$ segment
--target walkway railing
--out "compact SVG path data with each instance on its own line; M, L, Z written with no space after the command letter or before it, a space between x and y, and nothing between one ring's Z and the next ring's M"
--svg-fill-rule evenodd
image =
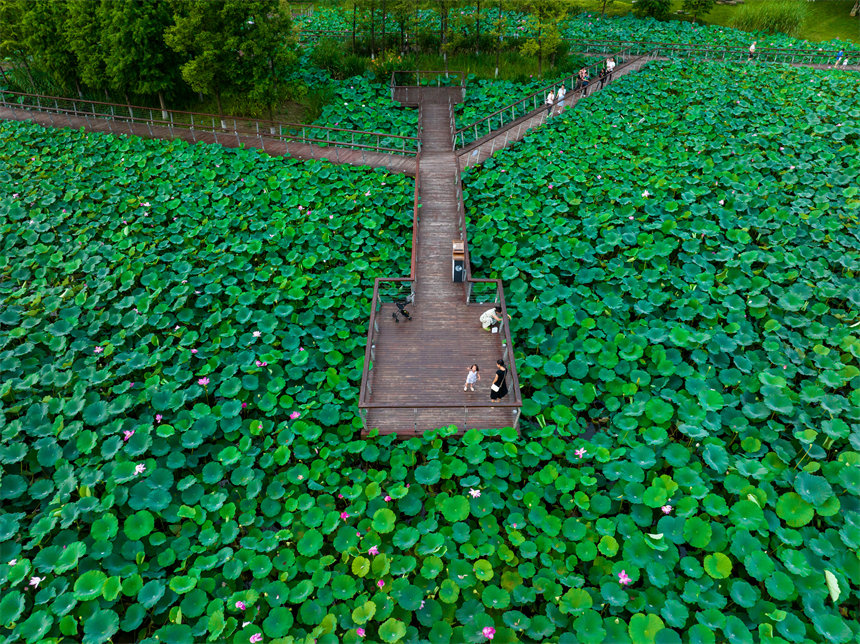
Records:
M461 101L465 99L465 76L462 72L445 70L441 71L420 71L409 70L405 71L393 71L391 77L390 82L391 100L410 105L417 105L420 99L422 88L430 87L447 88L447 92L456 92Z
M503 356L507 368L511 375L513 385L509 402L507 406L521 407L522 402L515 362L513 354L513 346L508 321L503 285L501 279L477 279L472 277L467 228L462 187L462 181L459 161L455 165L455 178L457 209L457 220L459 236L464 243L464 265L465 277L464 288L466 304L478 303L482 304L489 303L499 304L502 308L502 323L500 327ZM454 129L453 105L450 104L452 134Z
M455 134L456 143L461 148L485 137L493 136L506 127L512 125L524 117L531 117L540 109L548 109L545 100L550 90L555 94L562 84L571 88L564 99L573 101L589 92L595 83L599 82L598 76L605 62L602 60L591 64L586 68L591 79L585 87L577 87L578 72L556 82L549 84L518 100L457 130ZM624 50L613 54L617 65L615 74L630 60L629 50Z
M368 405L372 394L371 374L375 357L375 348L379 337L380 331L377 315L383 304L407 301L414 303L415 297L415 278L417 269L420 227L420 195L419 191L420 163L420 153L416 158L412 235L412 246L409 277L397 278L376 278L371 303L371 309L366 350L359 396L359 404L360 410ZM420 136L421 113L424 105L419 105L419 134Z
M238 144L240 137L257 137L265 150L264 141L273 139L283 142L412 156L417 155L420 149L420 138L390 134L304 124L226 116L204 113L146 107L67 97L60 97L0 90L0 107L84 119L89 125L90 119L107 123L110 132L127 134L133 132L131 125L145 126L153 137L153 127L161 133L165 130L174 138L177 130L188 133L192 141L196 142L198 133L212 134L217 144L219 137L234 137Z
M651 54L658 57L677 58L696 58L731 62L746 61L749 57L749 48L737 47L705 46L690 44L679 44L644 41L595 40L584 39L582 40L569 40L571 50L586 53L608 54L621 48L628 49L632 55L640 55ZM757 48L754 59L759 62L799 64L813 64L834 65L840 50L821 50L786 48ZM845 51L840 64L845 60L850 65L860 65L860 50Z

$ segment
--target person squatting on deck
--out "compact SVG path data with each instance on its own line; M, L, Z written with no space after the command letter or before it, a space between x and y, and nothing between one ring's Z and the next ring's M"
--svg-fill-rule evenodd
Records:
M502 315L502 309L500 305L496 305L493 309L489 309L483 313L481 315L479 319L485 331L490 331L493 333L498 333L500 329L503 320ZM510 320L512 316L508 315L508 319Z

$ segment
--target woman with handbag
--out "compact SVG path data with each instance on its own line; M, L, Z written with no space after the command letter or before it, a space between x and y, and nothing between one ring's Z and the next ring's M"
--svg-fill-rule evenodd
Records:
M507 395L508 391L506 383L506 370L503 359L499 359L497 362L497 369L491 388L490 398L493 403L497 402Z

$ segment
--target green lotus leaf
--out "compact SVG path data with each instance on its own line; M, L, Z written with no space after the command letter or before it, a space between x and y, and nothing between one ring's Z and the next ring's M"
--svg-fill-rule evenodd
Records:
M628 628L628 632L633 642L654 643L659 632L665 628L663 621L659 616L652 614L648 614L636 613L631 617Z
M324 540L322 534L318 531L314 529L309 529L299 540L296 547L300 555L307 557L311 557L317 554L323 545Z
M722 553L715 553L706 556L704 560L704 568L708 575L716 579L726 579L731 573L732 567L732 563L728 556Z
M83 625L85 638L82 640L88 644L101 644L104 642L108 642L119 629L119 617L114 611L107 609L102 609L94 612L86 618Z
M400 621L393 618L389 618L380 625L378 632L382 641L389 643L398 642L406 635L407 630L405 625Z
M776 512L778 517L782 519L791 527L800 527L810 522L814 515L814 510L812 505L805 500L798 494L794 492L782 494L776 504Z
M97 570L92 570L82 574L75 582L74 587L74 595L77 600L82 601L87 601L93 599L102 594L105 585L107 581L107 577L104 572Z
M135 541L140 540L151 533L154 527L154 517L148 510L142 510L130 516L124 522L123 530L127 538Z
M389 533L393 531L396 525L396 514L387 508L383 508L376 511L373 516L373 529L377 532L383 534Z
M0 621L5 627L9 628L12 623L16 622L23 612L25 605L24 597L17 591L12 590L5 593L0 602Z

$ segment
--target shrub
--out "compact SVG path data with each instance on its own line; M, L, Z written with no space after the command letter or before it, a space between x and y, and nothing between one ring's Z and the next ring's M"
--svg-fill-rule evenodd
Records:
M658 19L664 19L668 18L671 7L671 0L638 0L635 5L634 10L635 15L642 17L652 17Z
M782 33L790 36L798 34L808 15L808 6L806 0L776 0L757 4L744 4L738 10L732 21L733 27L747 31L760 31L770 33Z
M366 66L364 59L353 53L347 53L341 43L333 39L323 39L315 47L311 55L311 61L317 66L329 72L333 78L341 80L364 73Z

